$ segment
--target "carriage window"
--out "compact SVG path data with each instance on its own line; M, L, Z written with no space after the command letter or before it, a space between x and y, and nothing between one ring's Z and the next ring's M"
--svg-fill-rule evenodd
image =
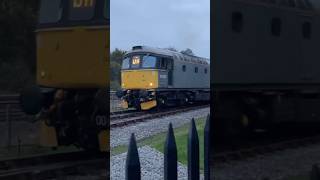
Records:
M205 75L206 74L207 74L208 71L206 67L204 70Z
M44 24L49 23L53 23L57 22L61 19L62 15L62 0L41 0L40 10L39 23Z
M233 12L232 15L232 29L234 32L238 32L238 33L242 31L243 25L243 17L242 13L238 12Z
M310 39L311 37L311 23L309 22L304 22L302 25L302 33L304 38L306 39Z
M182 67L182 71L185 72L186 72L186 65L183 65Z
M70 0L70 11L69 18L70 20L79 21L84 20L88 20L92 19L94 15L95 9L96 0Z
M273 18L271 22L271 31L272 35L276 36L280 36L281 32L281 29L282 23L280 18Z
M129 58L125 58L123 61L122 65L122 69L129 69L130 65L129 61L131 60Z
M110 0L105 0L104 16L107 20L108 19L110 18Z
M156 66L157 58L153 56L143 56L143 62L142 67L145 68L155 68Z
M195 73L198 73L198 67L195 67Z

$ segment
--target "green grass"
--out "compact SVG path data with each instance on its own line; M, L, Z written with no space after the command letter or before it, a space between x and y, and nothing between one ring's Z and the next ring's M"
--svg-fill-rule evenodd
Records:
M308 173L304 173L306 174L302 174L298 176L293 176L284 178L283 180L310 180L310 174Z
M178 128L174 129L174 133L176 141L177 148L178 154L178 161L185 165L187 165L187 151L188 137L188 133L190 125L190 123L188 123L188 124ZM159 151L163 153L164 151L164 145L167 133L165 132L140 140L137 142L139 147L147 145L158 150ZM203 158L204 150L203 152L204 146L204 132L205 120L206 119L202 118L196 121L196 124L198 132L200 149L200 166L201 170L203 170L203 166L204 156ZM127 146L120 146L116 147L111 150L111 155L114 155L122 153L127 151Z

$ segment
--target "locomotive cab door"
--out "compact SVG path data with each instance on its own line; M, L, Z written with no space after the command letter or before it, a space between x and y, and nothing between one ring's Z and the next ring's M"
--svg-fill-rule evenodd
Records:
M167 63L168 77L168 86L173 86L173 60L171 59L167 59Z
M162 72L161 71L160 78L160 84L163 84L163 87L172 87L173 85L173 60L168 58L161 58L160 64L160 68ZM165 80L165 84L164 82Z

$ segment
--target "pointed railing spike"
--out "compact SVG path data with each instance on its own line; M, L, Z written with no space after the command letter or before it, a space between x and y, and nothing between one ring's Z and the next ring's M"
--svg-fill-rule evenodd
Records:
M208 114L206 121L205 127L204 130L204 179L206 180L210 180L210 146L211 148L210 143L210 114Z
M189 130L188 143L188 179L191 180L199 180L200 176L199 171L199 142L198 135L194 119L191 120L191 125Z
M140 180L141 178L140 162L139 157L137 146L134 133L131 136L129 145L128 150L126 162L126 180Z
M164 149L164 180L177 180L177 150L174 133L171 122L169 125L169 126L165 144Z

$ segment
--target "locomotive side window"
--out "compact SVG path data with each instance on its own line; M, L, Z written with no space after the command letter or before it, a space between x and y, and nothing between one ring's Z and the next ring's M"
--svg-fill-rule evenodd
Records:
M311 37L311 23L309 22L304 22L302 25L302 32L303 38L308 39L312 38Z
M195 73L198 73L198 67L195 67Z
M232 15L232 28L233 32L237 32L238 33L242 31L243 27L243 17L242 13L238 12L233 12Z
M182 71L185 72L186 72L186 65L183 65L182 67Z
M69 17L70 20L79 21L84 20L88 20L92 19L94 15L95 9L96 0L70 0Z
M282 27L282 23L280 18L272 18L271 23L271 32L273 36L280 36Z
M62 0L41 0L39 22L40 24L55 23L59 21L61 19L62 15Z
M208 71L207 72L207 68L206 69L205 67L204 72L206 75Z
M129 63L130 59L129 58L125 58L123 61L122 65L122 69L129 69L130 67L130 61Z
M142 65L143 68L155 68L157 64L157 58L153 56L143 56Z
M160 61L160 68L163 69L167 69L167 59L163 58L161 58Z

